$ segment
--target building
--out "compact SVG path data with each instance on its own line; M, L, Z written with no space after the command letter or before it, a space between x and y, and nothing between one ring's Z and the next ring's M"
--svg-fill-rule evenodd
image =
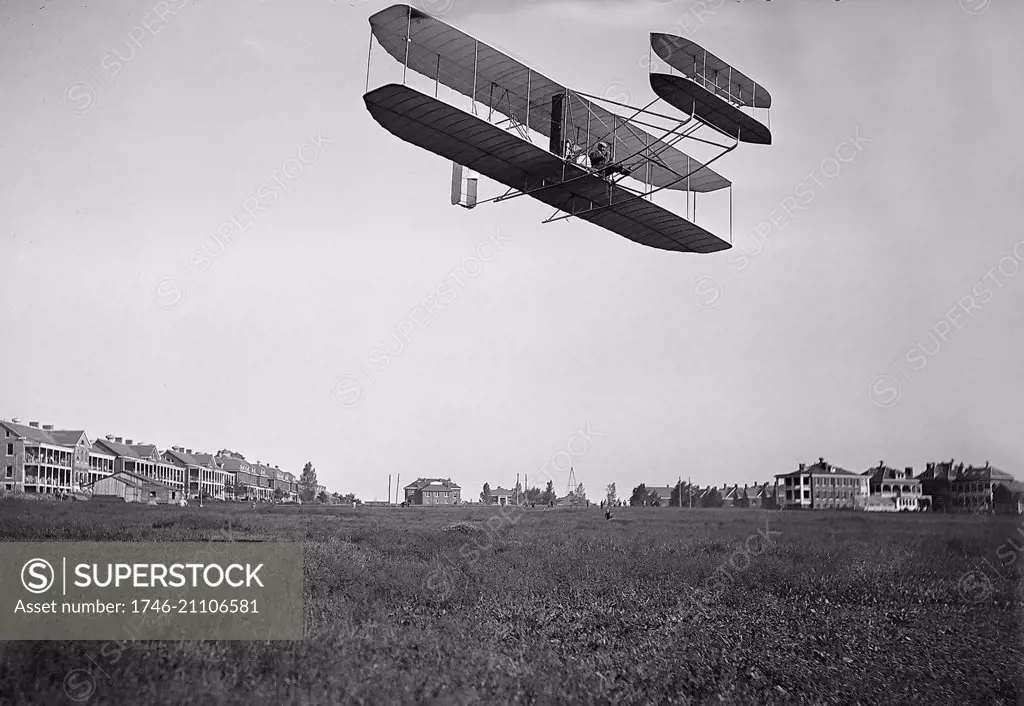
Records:
M220 467L228 476L227 484L230 490L227 494L228 499L239 500L247 502L264 502L272 499L272 490L266 482L266 468L264 467L261 474L259 465L250 463L240 454L222 451L216 458Z
M654 506L669 507L672 496L675 491L675 486L647 486L647 491L651 501L648 503Z
M720 491L723 501L723 507L733 508L734 507L741 507L740 500L742 496L740 492L737 484L730 488L724 483Z
M926 470L917 477L921 483L923 495L930 498L930 506L933 511L948 512L955 509L951 494L952 481L963 472L963 463L956 465L953 459L947 462L930 462L926 464Z
M777 475L776 479L780 481L784 493L781 499L783 508L828 509L864 509L869 495L869 477L827 463L823 457L819 457L818 462L808 466L802 463L796 471Z
M164 451L161 455L161 460L174 465L183 472L186 485L185 491L188 498L195 498L204 497L224 500L225 491L228 475L222 468L204 465L204 462L213 463L213 457L208 454L193 454L192 449L176 446Z
M256 476L259 497L269 500L274 500L274 480L276 476L274 469L258 460L252 467Z
M267 470L273 474L273 490L274 496L285 502L293 502L298 500L298 493L297 480L292 473L281 469L276 465L271 469Z
M183 490L159 483L138 474L121 471L102 478L94 483L88 488L92 493L93 499L119 499L125 502L135 502L155 504L179 504L185 499Z
M95 440L90 455L90 473L95 473L94 467L104 464L112 457L114 461L108 466L113 469L113 473L123 472L147 479L173 488L182 493L185 489L185 473L183 469L162 457L154 444L135 444L134 440L108 434L105 438Z
M61 446L73 449L72 466L73 487L75 491L80 491L89 481L89 454L92 444L84 430L55 430L51 425L47 425L51 435Z
M867 470L862 475L868 478L870 496L863 509L870 511L915 511L926 509L930 503L930 499L922 493L922 480L913 477L913 467L907 467L902 470L888 467L881 460L878 466Z
M419 478L404 488L404 497L406 502L415 505L429 506L448 505L457 505L461 503L461 488L449 478ZM511 491L504 491L509 494L506 498L511 496Z
M99 446L94 442L89 451L89 464L88 479L86 485L90 486L102 478L110 475L115 472L116 455L111 453Z
M980 512L992 512L996 510L996 494L1013 496L1014 491L1019 491L1020 484L1013 475L992 466L987 461L984 467L970 466L960 471L950 483L950 497L953 507L959 511Z
M782 503L779 498L779 488L777 480L774 484L765 483L749 486L745 485L741 494L741 499L744 495L748 498L747 506L756 509L779 509Z
M491 489L488 499L488 503L492 505L511 505L514 494L514 491L503 488L499 486L498 487Z
M88 478L88 451L86 450L84 470L80 460L82 456L77 445L65 445L73 433L63 434L60 440L53 435L53 425L40 426L38 422L31 422L26 426L16 419L10 421L0 420L0 467L4 492L15 492L62 495L71 493L81 489L80 481Z

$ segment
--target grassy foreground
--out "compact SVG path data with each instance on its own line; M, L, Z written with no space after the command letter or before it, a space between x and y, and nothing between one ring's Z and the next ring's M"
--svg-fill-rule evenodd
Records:
M981 561L1000 563L995 551L1021 527L1019 518L960 517L725 510L623 509L609 522L599 510L530 510L506 516L489 509L252 508L221 504L200 509L0 501L0 539L7 541L196 541L218 536L304 542L305 552L306 640L299 642L124 642L115 661L99 656L104 643L0 642L0 704L436 704L504 703L689 704L706 703L1017 704L1021 664L1017 560L1003 577L982 575Z

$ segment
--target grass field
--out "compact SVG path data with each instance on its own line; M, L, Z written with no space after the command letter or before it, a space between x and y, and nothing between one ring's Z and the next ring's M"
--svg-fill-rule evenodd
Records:
M2 645L0 704L70 704L64 678L74 669L93 673L88 704L236 704L705 703L1018 704L1021 661L1017 581L978 578L982 559L997 564L996 550L1021 527L1019 518L636 508L619 510L611 522L595 510L529 510L503 518L495 509L259 508L221 504L200 508L0 502L0 538L6 541L193 541L221 537L300 541L305 547L306 640L299 642L124 643L116 661L94 665L102 643L12 642ZM79 678L73 696L86 696Z

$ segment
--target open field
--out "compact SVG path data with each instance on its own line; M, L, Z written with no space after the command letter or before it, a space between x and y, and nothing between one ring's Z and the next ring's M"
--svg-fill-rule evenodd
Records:
M0 646L0 704L73 704L64 691L66 674L86 669L96 680L88 704L489 703L734 703L1017 704L1021 661L1017 557L1008 580L978 578L982 559L999 565L996 550L1021 527L1020 518L721 510L620 509L609 523L599 510L529 510L503 517L496 508L442 509L258 508L225 504L196 508L0 502L0 538L6 541L173 541L265 539L301 541L305 548L306 641L298 642L124 643L113 660L101 643L13 642ZM443 531L457 522L464 531Z

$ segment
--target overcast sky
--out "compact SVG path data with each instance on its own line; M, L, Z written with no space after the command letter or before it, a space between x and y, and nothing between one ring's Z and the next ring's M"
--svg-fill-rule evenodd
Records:
M1019 218L1024 152L1020 139L1023 4L985 0L796 2L486 2L434 0L422 6L573 88L642 105L654 99L645 69L651 30L687 35L770 89L772 146L743 145L713 166L733 182L733 250L708 256L650 250L582 221L541 224L551 209L527 198L467 211L449 205L450 163L394 138L363 107L370 15L386 6L377 2L123 0L88 3L9 0L2 5L0 148L0 416L212 452L226 447L297 472L310 459L329 489L385 499L388 475L452 477L474 498L484 482L512 487L519 472L539 484L542 466L572 466L593 499L613 480L622 495L639 482L753 483L820 457L858 472L878 462L921 469L929 460L987 461L1019 475L1023 462L1024 235ZM697 221L728 237L728 199L715 194L700 202ZM378 46L371 57L371 89L402 75ZM568 472L551 470L558 491L564 493ZM682 213L686 198L658 200ZM443 303L423 314L431 295Z

